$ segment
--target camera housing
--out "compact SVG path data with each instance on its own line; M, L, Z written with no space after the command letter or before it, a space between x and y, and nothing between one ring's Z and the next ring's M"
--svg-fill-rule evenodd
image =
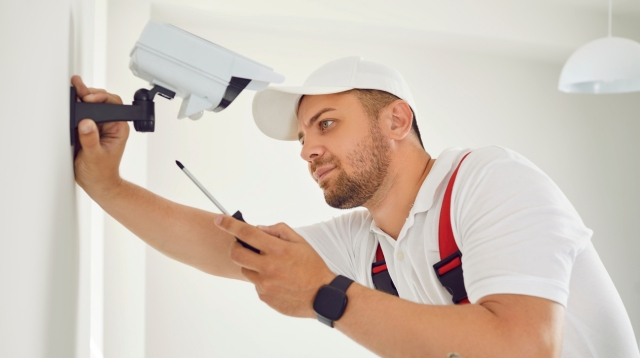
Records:
M247 89L258 91L265 89L270 83L280 83L284 81L284 76L274 72L272 68L268 67L169 24L160 24L150 21L146 26L131 52L129 66L134 75L147 81L153 86L159 86L170 90L183 100L178 116L179 120L186 117L194 119L200 118L205 110L218 112L229 106L242 90Z

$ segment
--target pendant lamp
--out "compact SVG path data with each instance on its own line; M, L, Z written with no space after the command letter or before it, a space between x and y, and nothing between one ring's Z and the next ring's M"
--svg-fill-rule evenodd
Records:
M640 91L640 43L629 39L611 36L612 16L612 0L609 3L608 37L597 39L585 44L573 53L564 65L560 77L558 88L561 92L574 93L604 94L609 93L620 93Z

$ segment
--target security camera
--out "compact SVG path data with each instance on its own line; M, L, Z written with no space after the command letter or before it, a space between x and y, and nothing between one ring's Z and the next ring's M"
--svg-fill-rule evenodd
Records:
M133 121L136 130L142 132L153 132L155 116L153 99L156 93L170 100L176 96L183 99L178 115L179 119L186 118L199 119L205 111L219 112L228 107L244 89L259 91L263 90L271 83L280 83L284 81L284 76L276 73L270 68L169 24L160 24L150 21L146 26L131 52L129 66L134 75L147 81L153 86L151 90L143 89L137 91L132 105L119 105L76 102L76 94L73 86L71 90L70 125L72 146L75 142L78 122L84 118L92 118L96 123L114 121Z
M153 85L157 85L172 91L183 100L178 116L179 120L186 117L195 119L200 118L204 110L219 112L229 105L244 88L259 91L264 89L271 83L282 83L285 77L276 73L270 68L178 28L167 24L160 24L150 21L145 28L131 52L130 68L135 76L142 78Z

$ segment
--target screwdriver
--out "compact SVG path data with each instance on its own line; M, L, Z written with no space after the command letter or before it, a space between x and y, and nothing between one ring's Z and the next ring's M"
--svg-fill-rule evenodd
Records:
M189 170L185 168L183 164L176 159L176 163L178 166L193 182L214 204L216 207L226 215L230 215L223 207L207 190L189 171ZM254 252L259 254L260 251L236 237L236 240L244 247ZM242 213L238 210L231 216L236 219L246 223L242 216Z

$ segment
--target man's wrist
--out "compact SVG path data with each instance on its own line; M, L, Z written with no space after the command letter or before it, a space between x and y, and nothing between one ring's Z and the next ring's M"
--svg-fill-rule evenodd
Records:
M322 281L321 285L318 287L318 291L322 286L326 285L329 285L338 275L330 271L327 273Z
M321 277L324 277L318 281L321 283L315 288L314 294L311 298L311 309L308 317L310 318L317 319L317 313L314 311L313 306L315 299L316 298L318 293L322 287L330 284L337 276L334 272L329 271Z
M338 275L327 285L323 285L318 291L313 303L313 309L316 314L319 321L333 328L333 323L341 318L345 311L348 303L347 291L354 281L342 275Z

